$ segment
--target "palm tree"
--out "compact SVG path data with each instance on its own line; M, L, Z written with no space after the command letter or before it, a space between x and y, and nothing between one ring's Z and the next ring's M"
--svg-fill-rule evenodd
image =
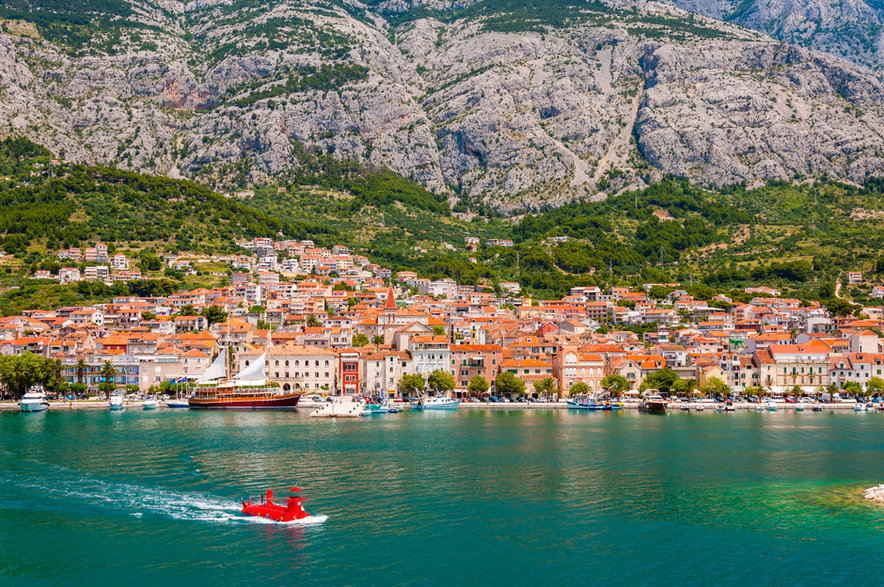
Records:
M117 370L110 361L105 361L100 372L103 381L102 385L108 396L116 388L115 377L118 372Z
M82 358L77 361L76 366L77 383L82 384L84 378L84 374L87 368L86 362Z
M56 397L61 389L63 364L57 359L48 359L45 363L45 372L43 377L47 386L51 388L56 393Z

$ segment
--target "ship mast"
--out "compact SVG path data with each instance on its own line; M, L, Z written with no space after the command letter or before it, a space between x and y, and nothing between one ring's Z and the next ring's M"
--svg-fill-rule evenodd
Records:
M232 359L233 361L232 352L232 348L230 334L230 325L231 317L228 312L227 321L227 357L225 362L226 372L226 381L229 382L232 380Z

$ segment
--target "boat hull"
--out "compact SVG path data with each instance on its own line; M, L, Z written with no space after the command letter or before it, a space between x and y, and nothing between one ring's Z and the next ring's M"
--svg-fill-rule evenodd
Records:
M295 394L286 394L275 396L243 397L239 398L234 396L228 397L205 399L197 399L193 398L189 399L189 409L231 409L238 410L283 409L292 409L296 408L301 396L300 392Z
M622 409L621 406L614 404L586 403L569 400L566 402L569 409L592 411L609 411Z
M179 409L186 409L190 407L188 400L170 400L165 403L168 408Z
M456 410L461 402L459 401L451 401L449 402L444 402L419 404L413 404L413 409L426 410Z
M667 404L659 402L645 402L639 404L638 409L640 412L649 413L665 413L667 408Z
M49 404L46 402L20 402L19 406L21 412L30 413L40 412L45 411L49 408Z

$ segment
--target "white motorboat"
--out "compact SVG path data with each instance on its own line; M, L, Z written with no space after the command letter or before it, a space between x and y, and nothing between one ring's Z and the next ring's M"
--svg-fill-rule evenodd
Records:
M46 398L46 394L41 386L33 386L24 394L19 403L21 413L22 412L39 412L47 410L49 407L49 403Z
M461 402L460 400L456 399L441 397L430 397L428 398L424 398L412 404L413 409L436 410L453 410L457 408Z
M153 410L159 408L159 402L156 398L152 396L148 396L143 400L142 405L143 410Z
M363 405L352 396L342 396L333 399L335 400L325 403L323 406L309 414L310 417L339 418L360 418L363 414Z
M189 408L189 401L185 398L180 398L178 399L169 399L165 401L165 405L169 408L185 409Z
M766 401L764 406L767 411L773 412L778 410L777 404L773 400L770 400Z
M116 394L109 397L109 410L114 411L120 411L125 410L124 397L123 395Z

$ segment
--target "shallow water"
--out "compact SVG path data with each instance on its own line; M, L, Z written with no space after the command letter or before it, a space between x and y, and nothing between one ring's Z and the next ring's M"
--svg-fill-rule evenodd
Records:
M884 507L860 499L863 489L884 482L884 414L768 413L639 415L549 411L474 411L407 413L341 421L311 420L302 413L127 411L57 411L39 414L0 413L0 582L9 585L113 583L181 585L226 584L432 584L505 582L518 585L600 581L617 584L807 584L876 583L884 567ZM305 526L271 524L239 514L238 498L273 487L279 497L293 484L303 487L308 512L329 517L324 523Z

